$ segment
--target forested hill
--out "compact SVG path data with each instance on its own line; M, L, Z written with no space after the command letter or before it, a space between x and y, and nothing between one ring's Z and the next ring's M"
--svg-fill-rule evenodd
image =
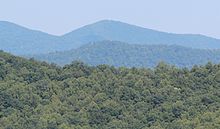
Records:
M94 67L90 67L82 63L76 62L62 68L42 62L37 62L33 60L28 60L10 55L0 51L0 128L7 129L67 129L71 128L90 129L122 128L131 129L145 128L148 129L186 129L195 128L216 129L220 128L220 65L216 65L209 63L201 67L195 66L191 69L180 69L161 63L154 69L128 68L123 67L116 68L105 65L101 65Z
M61 52L57 52L48 54L29 56L43 61L52 62L61 65L69 64L74 60L79 60L91 65L96 65L105 64L112 65L118 67L122 66L131 67L155 67L159 62L164 61L172 65L175 65L179 67L191 67L194 65L204 65L210 61L214 63L220 63L220 50L207 50L187 48L179 46L173 45L170 46L166 45L135 45L114 41L100 41L102 42L91 43L83 46L77 49Z

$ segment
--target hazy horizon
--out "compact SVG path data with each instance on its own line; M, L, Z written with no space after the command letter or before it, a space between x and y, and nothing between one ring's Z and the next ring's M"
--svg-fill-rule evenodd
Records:
M24 0L16 1L10 0L5 1L0 1L0 21L6 21L14 23L25 27L30 29L37 30L51 34L56 35L60 35L64 34L81 27L101 20L112 20L119 21L138 26L165 32L185 34L200 34L220 39L220 30L218 27L220 22L220 18L218 15L220 12L218 5L220 5L220 1L217 0L205 1L196 0L192 1L188 0L182 1L169 0L165 1L157 0L152 1L148 0L127 1L123 0L119 1L114 0L108 1L98 0L88 1L84 0L78 1L65 0L61 1L55 1L49 0L45 1L41 0L36 1Z

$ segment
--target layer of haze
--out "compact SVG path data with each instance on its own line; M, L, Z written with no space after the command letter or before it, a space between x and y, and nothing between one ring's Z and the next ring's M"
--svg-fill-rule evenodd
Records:
M48 33L57 35L61 35L72 30L80 27L84 25L105 19L110 19L129 23L144 27L158 30L163 31L177 33L191 33L202 34L218 38L220 39L220 0L0 0L0 21L9 21L29 28L34 29L40 30Z

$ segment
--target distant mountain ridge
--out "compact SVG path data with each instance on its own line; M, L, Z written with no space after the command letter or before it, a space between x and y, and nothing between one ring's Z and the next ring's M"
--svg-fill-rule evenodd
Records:
M186 47L205 49L219 49L220 47L220 40L202 35L196 34L176 34L158 31L141 27L117 21L107 20L103 20L80 28L64 35L62 36L67 42L72 40L70 39L77 39L77 40L82 43L75 45L80 46L89 42L99 41L106 40L119 41L128 43L133 44L146 44L151 45L155 44L172 45L178 45ZM86 41L84 37L89 37Z
M39 31L31 30L21 26L8 22L0 21L0 49L17 55L42 54L58 51L64 51L73 49L78 48L82 46L91 42L103 41L104 40L119 41L128 43L132 44L155 45L161 44L164 45L177 45L187 47L205 49L220 49L220 40L213 38L201 35L185 34L174 34L152 30L120 22L118 21L104 20L80 28L61 36L56 36L45 33Z
M220 63L220 50L207 50L187 48L185 47L173 45L143 45L129 44L116 41L100 41L102 42L90 43L85 45L79 48L68 51L51 53L50 54L46 54L31 56L29 57L34 57L35 59L52 63L55 63L60 65L64 65L69 64L73 61L82 61L90 65L96 66L97 65L104 64L111 65L117 67L125 66L126 67L155 67L159 62L163 61L169 64L174 65L180 67L191 67L196 64L199 65L204 65L210 61L214 63Z
M56 36L50 35L49 34L38 31L28 29L24 27L11 23L3 21L1 21L0 24L0 49L15 54L21 55L33 53L33 54L44 53L50 52L56 50L65 50L59 48L60 46L58 43L60 39Z

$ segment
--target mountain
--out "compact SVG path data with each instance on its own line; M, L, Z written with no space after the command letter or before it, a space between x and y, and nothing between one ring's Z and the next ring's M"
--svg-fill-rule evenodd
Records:
M220 50L208 50L188 48L180 46L172 45L140 45L130 44L114 41L102 41L99 42L87 44L77 49L69 50L71 51L57 52L48 54L44 54L31 56L39 60L45 61L62 65L68 64L75 60L79 60L91 65L96 65L105 64L112 65L118 67L122 66L131 67L152 67L156 66L159 62L164 61L167 63L181 67L191 67L196 64L201 65L206 63L210 61L216 63L220 62Z
M106 40L119 41L128 43L132 44L151 45L156 45L160 44L165 45L176 45L194 48L207 49L220 49L220 40L213 38L201 35L185 34L175 34L157 31L140 27L117 21L104 20L80 28L61 36L56 36L45 33L39 31L31 30L21 26L8 22L0 21L0 49L17 55L23 55L47 53L58 51L64 51L73 49L78 48L82 46L91 42L103 41Z
M213 38L201 35L193 34L175 34L157 31L150 29L140 27L117 21L108 20L104 20L83 27L66 34L61 37L64 38L65 42L70 43L73 41L77 41L76 46L77 47L81 46L89 42L108 40L119 41L128 43L133 44L147 44L153 45L151 44L177 45L194 48L209 49L216 49L220 48L220 40L218 39Z
M45 53L52 52L56 50L66 50L60 46L62 46L62 45L60 41L60 38L56 36L50 35L49 34L38 31L32 30L26 28L9 22L1 21L0 22L0 49L4 50L5 51L10 52L17 55L34 54Z
M25 54L30 54L45 53L50 52L59 47L60 46L56 43L59 39L59 37L54 36L38 31L28 29L15 24L3 21L1 21L0 24L0 49L4 50L5 51L20 55Z
M196 67L189 69L172 67L161 62L155 69L135 68L117 68L106 65L91 67L79 62L73 63L64 67L60 67L42 62L38 62L17 57L0 51L0 129L219 129L220 111L220 64L216 65L209 63L204 66Z

